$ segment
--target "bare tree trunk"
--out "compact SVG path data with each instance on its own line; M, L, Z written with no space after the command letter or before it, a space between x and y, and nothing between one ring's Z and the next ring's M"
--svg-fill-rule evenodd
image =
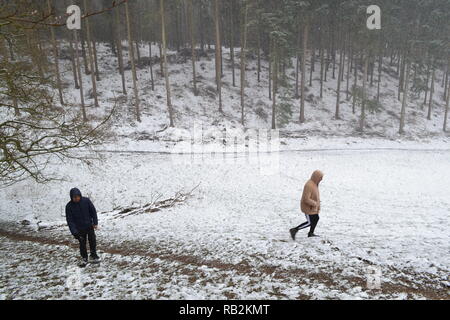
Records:
M342 34L342 40L344 43L343 55L343 59L342 63L343 63L341 76L341 80L343 83L345 79L345 75L346 59L348 60L350 49L350 40L346 37L345 32L343 29Z
M220 60L221 78L223 78L224 74L223 66L223 62L222 45L222 41L225 42L225 40L222 40L222 37L220 37ZM223 34L223 19L222 15L219 15L219 35ZM223 39L225 39L225 36L223 36ZM219 6L220 8L220 5Z
M269 91L269 99L272 100L272 66L271 59L272 61L273 52L271 42L271 40L269 40L269 56L268 73L268 81L269 87L268 85Z
M343 50L341 48L340 56L338 73L337 88L336 107L335 118L336 120L340 119L339 110L340 112L340 95L342 76L343 72L344 58Z
M377 102L381 101L380 100L380 89L381 81L382 71L383 57L383 53L381 52L379 57L378 68L378 72L377 95Z
M309 20L307 20L304 27L303 42L303 47L301 61L301 93L300 100L301 98L300 105L300 120L299 118L300 123L304 123L305 121L305 84L306 66L307 44L308 44L309 24Z
M373 57L370 62L370 87L373 87L374 69L375 69L375 60Z
M430 94L428 110L427 119L430 120L431 120L432 109L433 105L433 98L435 82L435 69L433 64L432 69L432 76L431 74L432 81L431 79Z
M163 56L162 41L158 43L159 47L160 61L160 72L162 77L164 77L164 67Z
M330 60L330 52L329 47L325 47L327 48L324 48L324 52L326 50L326 58L324 53L324 64L325 62L324 71L324 82L327 82L327 73L329 68Z
M89 18L85 18L86 25L86 29L87 37L89 64L91 72L92 87L94 100L94 106L97 107L99 106L98 101L97 91L96 80L94 63L93 58L93 52L92 47L90 27ZM86 14L88 11L87 0L84 0L84 7Z
M368 66L369 57L367 52L365 59L364 65L363 84L363 88L362 99L361 108L360 127L360 132L364 132L365 122L365 113L366 93L367 82Z
M310 66L310 71L309 84L310 88L312 86L312 82L313 72L315 68L315 43L316 42L312 41L311 59Z
M166 88L167 100L168 111L169 113L170 127L174 127L173 114L171 99L171 94L169 78L167 63L166 42L165 19L164 4L164 0L160 0L161 27L162 39L163 62L164 64L164 72Z
M335 29L331 29L331 51L333 65L332 70L332 79L335 79L336 61L336 48L335 43L336 33L337 33L339 37L339 31L335 32ZM337 25L338 31L340 27L339 23L338 22ZM335 19L334 21L336 21Z
M114 27L114 13L111 11L109 11L108 15L108 19L109 31L110 41L111 51L114 56L117 56L117 48L115 40L116 37Z
M402 134L404 133L405 118L408 95L409 82L409 78L411 63L406 59L405 58L406 70L406 75L404 79L405 84L404 85L404 89L402 105L401 112L399 133Z
M64 105L63 93L61 80L59 67L59 63L58 48L54 30L52 26L50 26L51 35L51 39L52 43L54 60L55 66L55 73L57 81L57 85L59 94L59 97L61 105ZM52 9L50 0L47 0L48 9L50 14L52 14Z
M96 81L100 81L100 75L98 65L97 55L96 42L94 39L92 42L93 47L94 59L95 73L96 77Z
M271 127L273 130L276 129L276 97L278 86L278 71L279 73L278 66L278 59L277 48L273 48L273 54L274 52L273 59L273 63L272 61L273 67L272 73L273 79L273 92L272 97L273 95L272 104L272 118Z
M77 72L75 58L73 42L73 35L70 35L69 38L70 51L72 68L74 81L75 89L79 89L78 77Z
M203 6L200 2L200 10L199 8L200 15L199 13L200 19L200 25L199 23L200 31L200 45L202 52L204 51L205 47L205 29L204 27ZM235 0L230 0L233 1Z
M139 41L135 41L136 51L137 63L140 67L141 63L141 59L140 48L140 43Z
M445 74L444 91L444 101L446 100L448 93L449 95L448 88L449 77L450 69L450 57L448 60L446 69Z
M89 75L91 71L89 70L89 66L86 52L85 47L85 42L83 28L80 33L81 47L81 52L84 65L84 71L86 75Z
M398 91L398 100L401 101L401 92L403 92L404 81L405 65L405 57L404 55L401 61L400 72L399 82Z
M236 86L235 75L235 64L234 43L234 1L236 0L230 0L230 56L232 68L232 86L234 87Z
M115 10L116 28L117 28L116 32L117 46L119 71L121 75L122 85L122 91L124 95L127 95L125 76L123 61L123 57L122 38L120 28L121 23L120 20L120 9L118 6Z
M449 109L450 91L450 83L448 83L447 90L446 105L444 114L444 118L443 131L446 132L447 132L447 122Z
M155 90L154 83L153 69L152 62L152 43L150 40L148 44L149 46L149 66L150 70L151 84L151 88L153 92Z
M347 64L346 85L346 99L348 102L349 98L349 87L350 79L351 67L351 63L353 59L353 44L351 44L351 47L350 49L349 47L350 53L347 58L348 59ZM349 34L349 42L351 43L350 36Z
M319 43L320 47L319 52L320 50L320 98L323 98L323 90L324 72L324 50L322 40L322 28L321 28L319 36L320 38Z
M356 113L356 109L357 87L358 73L357 58L355 58L354 61L354 78L353 89L352 96L353 94L352 105L352 113L354 114Z
M243 16L241 23L241 42L240 65L240 84L241 88L240 93L241 97L241 124L244 125L244 113L245 103L244 99L245 91L245 65L246 63L245 54L247 42L247 21L248 7L246 2L244 5L245 6Z
M428 88L430 77L430 63L428 63L426 74L427 72L427 75L425 89L425 95L423 105L422 104L422 108L423 110L423 106L426 105L428 96Z
M79 55L78 42L78 37L77 30L73 31L75 43L75 60L77 72L79 79L79 88L80 94L81 108L83 119L83 121L87 121L87 117L85 107L84 99L83 84L81 70Z
M178 7L179 6L175 5L173 10L175 11L173 15L177 18L174 19L175 28L174 28L176 32L175 33L175 39L176 51L179 52L180 50L180 42L181 42L180 38L180 34L179 19Z
M300 51L300 26L298 26L297 34L298 33L297 37L296 52L296 58L295 77L295 98L298 99L299 97L299 82L300 56L299 49Z
M139 94L138 90L137 81L136 71L136 67L134 59L134 50L132 38L131 33L131 29L130 18L128 2L125 2L126 22L127 26L128 42L130 53L130 59L132 70L132 76L134 92L135 100L135 106L136 118L139 123L141 121L140 112Z
M193 11L194 13L193 6L193 0L189 0L188 7L189 5L189 11L188 20L190 33L191 47L192 68L193 72L193 85L194 95L198 95L197 85L196 74L196 53L195 48L194 27L194 16Z
M258 49L257 54L257 80L259 84L261 79L261 77L260 79L261 71L261 44L260 27L260 23L259 18L258 16L257 29L257 45Z
M219 17L219 1L215 0L214 5L215 3L215 9L214 7L215 15L214 13L215 27L215 60L216 82L219 99L219 112L223 113L222 106L222 90L221 59L221 55L222 57L221 50L220 28Z

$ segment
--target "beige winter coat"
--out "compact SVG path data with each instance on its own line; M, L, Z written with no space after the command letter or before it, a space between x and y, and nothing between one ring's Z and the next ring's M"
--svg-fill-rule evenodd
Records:
M301 211L306 214L311 215L317 215L320 211L320 195L318 186L323 176L323 172L317 170L313 172L310 180L307 181L304 187L302 196L301 201Z

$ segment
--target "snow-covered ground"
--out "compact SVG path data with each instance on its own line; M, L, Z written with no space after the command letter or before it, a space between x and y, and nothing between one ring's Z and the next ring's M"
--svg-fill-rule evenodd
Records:
M26 236L35 235L38 239L16 239L9 234L1 233L1 295L5 298L68 298L72 297L109 298L352 298L448 298L450 197L450 174L449 151L389 150L343 150L337 151L317 151L283 152L273 159L273 154L261 154L256 162L242 154L216 158L197 156L192 159L183 155L116 153L104 153L102 160L92 162L90 166L69 163L52 168L65 175L65 180L37 186L29 180L3 190L0 196L0 214L3 220L16 221L27 219L33 222L42 221L41 226L56 225L56 230L19 231ZM68 190L76 185L94 201L100 213L99 247L105 261L100 267L83 269L81 279L87 283L81 290L65 289L68 275L77 274L75 267L76 248L68 249L65 244L49 243L42 239L59 239L74 244L64 224L63 209L68 199ZM298 207L303 184L313 170L319 168L326 173L321 188L323 202L320 222L316 231L322 238L308 239L305 232L299 232L296 242L289 239L288 229L305 220ZM112 208L144 205L159 193L167 199L179 191L190 191L197 183L201 184L185 202L157 212L121 217ZM365 287L367 275L373 267L381 272L381 290L369 290ZM264 164L279 160L279 172L264 171Z

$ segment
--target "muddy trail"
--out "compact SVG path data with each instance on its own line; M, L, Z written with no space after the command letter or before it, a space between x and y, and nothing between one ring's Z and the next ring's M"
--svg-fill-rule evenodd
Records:
M368 298L404 298L449 299L448 289L437 281L410 271L390 268L391 278L378 289L366 289L366 275L362 271L361 276L346 275L344 271L330 264L313 270L266 265L254 265L253 257L236 264L215 260L209 260L191 253L181 254L172 252L156 244L136 241L127 241L116 243L102 240L99 251L104 261L99 268L83 269L83 273L89 273L89 280L82 285L83 289L73 292L67 286L68 268L77 274L76 267L77 242L58 230L35 231L25 228L20 228L9 224L0 226L2 260L7 261L1 273L2 293L4 299L36 298L40 299L91 298L133 299L186 298L193 297L239 299L257 294L269 299L288 299L293 297L282 293L282 289L294 286L307 289L298 293L296 299L315 299L314 290L326 290L351 296L355 287L363 289ZM246 292L236 292L233 287L242 285L238 278L247 279L245 284ZM274 285L270 291L256 285L262 280ZM206 285L221 288L220 294L212 289L203 292ZM26 272L32 274L33 281L27 280ZM25 269L23 274L19 274L19 269ZM190 294L176 292L180 289ZM370 261L363 261L364 264L371 265ZM41 290L44 282L45 289Z

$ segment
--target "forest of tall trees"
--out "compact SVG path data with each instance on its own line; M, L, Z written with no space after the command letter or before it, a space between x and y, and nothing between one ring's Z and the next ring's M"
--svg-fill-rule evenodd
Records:
M245 53L269 61L273 70L271 96L275 98L277 89L282 82L286 67L292 64L292 58L297 59L296 94L300 91L300 122L305 121L304 106L304 88L307 84L306 58L321 69L320 88L329 76L339 79L337 93L335 118L339 118L339 96L342 86L356 87L348 84L350 75L360 72L373 82L382 83L383 79L379 77L384 64L397 65L398 97L410 87L417 92L425 94L424 104L432 99L434 84L439 83L448 88L449 44L449 1L377 1L382 8L383 26L381 30L368 30L365 26L367 1L304 1L286 0L280 1L236 0L224 1L166 0L160 1L134 0L113 2L109 0L84 1L2 1L2 60L14 61L22 56L27 56L42 77L48 79L50 66L54 73L51 77L58 88L60 103L64 105L58 63L58 42L70 42L72 48L81 46L81 57L85 73L90 74L94 102L97 107L96 83L99 79L96 45L100 42L109 42L112 52L123 66L122 40L126 40L132 57L130 61L135 74L134 65L140 63L140 43L158 43L163 57L168 47L175 50L192 50L187 54L196 56L196 50L203 51L207 48L215 48L216 72L219 111L221 111L221 84L222 72L235 72L235 70L223 70L222 47L228 46L232 52L237 47L243 48ZM78 4L84 13L83 26L80 32L70 33L64 26L66 6L73 3ZM241 89L243 94L245 79L245 56L241 54ZM168 112L172 113L170 99L170 79L166 79ZM78 88L77 69L78 64L74 63L74 83ZM139 99L135 99L136 118L139 122ZM445 70L442 79L436 79L436 70ZM358 98L358 93L351 88L345 91ZM160 65L165 70L168 66L165 58ZM135 86L134 94L137 98L139 93ZM43 59L53 54L53 59ZM447 95L447 88L444 95L444 102ZM364 121L363 111L360 120ZM46 45L47 39L51 45Z
M164 78L165 101L169 126L177 126L170 77L171 62L167 55L168 50L175 51L192 62L192 94L200 95L197 84L201 71L197 64L207 52L214 52L217 110L218 114L223 113L222 87L224 74L232 75L232 86L240 89L240 114L235 115L245 128L248 106L245 99L248 73L247 63L256 61L257 83L265 71L269 80L267 88L260 93L272 99L270 128L277 128L284 112L292 113L280 100L287 90L295 97L299 119L286 119L301 124L307 122L314 110L305 108L306 93L309 87L318 87L321 99L324 94L324 82L331 78L336 81L334 114L330 121L341 118L341 103L343 98L351 103L353 113L359 116L358 131L365 132L368 110L376 110L380 103L380 91L385 80L383 74L388 73L397 79L396 98L403 106L398 112L398 133L404 133L408 99L411 94L422 99L430 120L437 99L445 111L441 124L444 131L448 130L450 43L450 3L446 0L381 0L371 3L365 0L320 0L315 1L297 0L101 0L55 1L3 0L0 9L0 91L0 106L3 119L0 124L1 147L10 171L21 167L30 170L21 160L41 151L41 147L55 137L61 141L54 143L56 153L78 145L86 136L82 131L92 130L85 106L87 98L96 107L100 106L96 84L109 75L100 75L98 49L100 43L109 45L111 58L118 63L117 74L121 77L122 93L132 100L135 121L140 122L142 118L139 83L137 69L146 64L149 69L150 90L155 90L155 79L159 75ZM82 119L74 118L80 131L67 130L67 108L64 93L68 85L79 90ZM82 13L82 30L68 30L65 25L67 17L66 8L71 4L79 5ZM367 15L366 7L376 3L381 9L381 30L369 30L366 26ZM59 59L63 54L69 56L72 83L63 83ZM53 122L52 130L56 130L49 138L46 124L41 121ZM367 94L367 86L376 86L378 93L374 96ZM148 46L150 62L145 64L143 46ZM435 97L437 85L443 88L443 96ZM224 63L224 50L229 51L230 63ZM292 78L287 74L288 68L294 68L296 75ZM27 146L16 138L29 136ZM317 81L312 74L318 70L321 75ZM132 92L127 92L128 82L133 83ZM82 74L89 75L89 82L83 81ZM125 71L128 63L131 67L131 74ZM152 53L152 45L159 49ZM77 137L67 138L68 133ZM52 94L56 89L57 99Z

